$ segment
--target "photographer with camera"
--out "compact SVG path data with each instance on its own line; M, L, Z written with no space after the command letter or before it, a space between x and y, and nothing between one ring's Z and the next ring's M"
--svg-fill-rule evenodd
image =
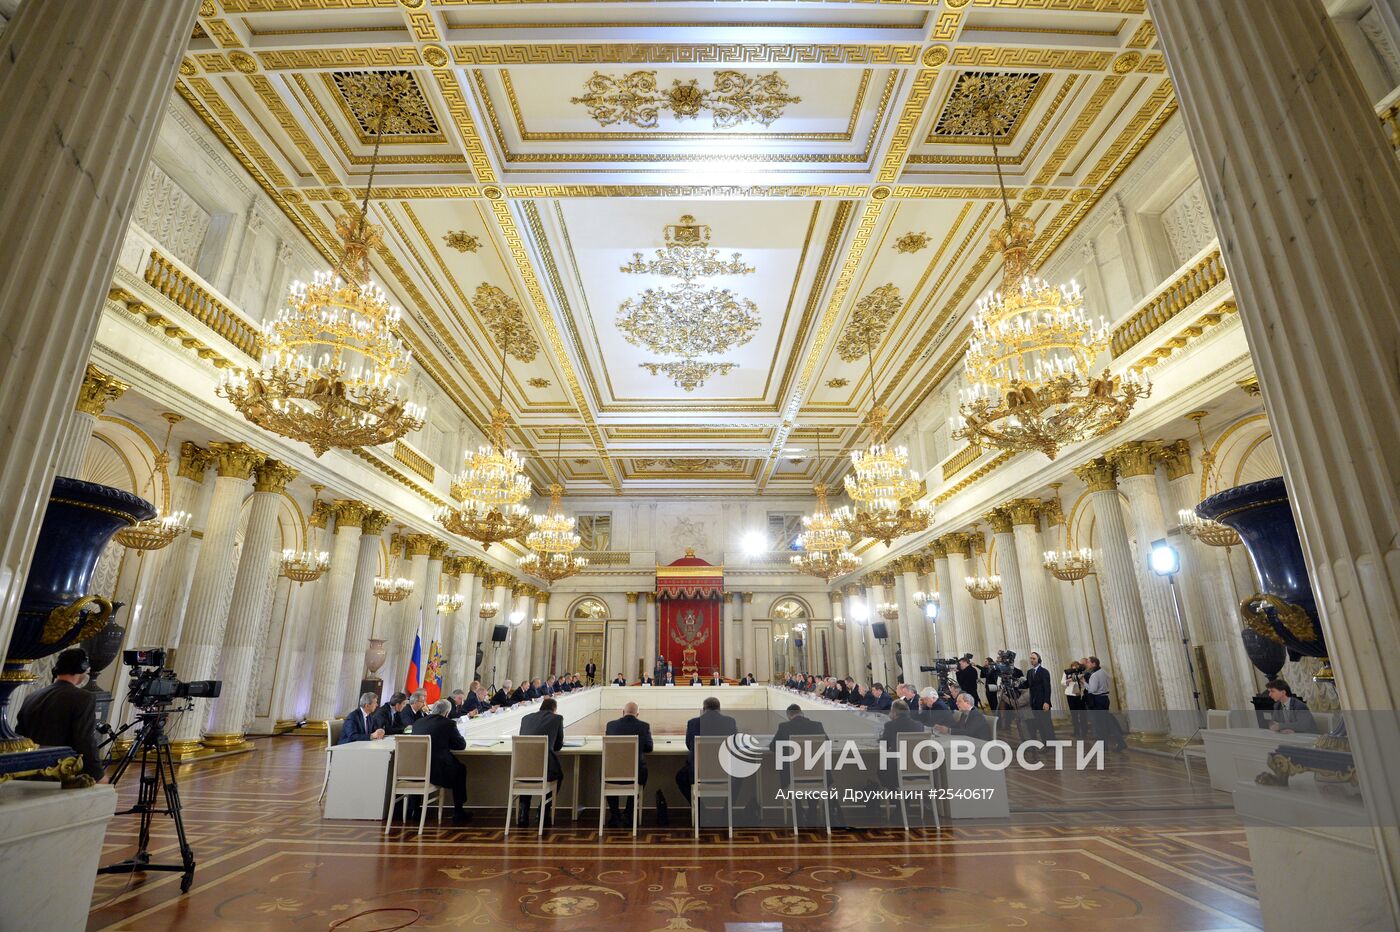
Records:
M17 715L16 732L42 746L70 746L81 755L84 773L99 783L108 783L98 745L96 730L96 701L94 693L82 688L89 679L90 662L87 653L81 648L69 648L59 654L53 669L53 683L27 696Z

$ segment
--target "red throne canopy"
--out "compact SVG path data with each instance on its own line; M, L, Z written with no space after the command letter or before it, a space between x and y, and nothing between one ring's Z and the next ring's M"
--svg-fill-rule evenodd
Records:
M667 565L656 567L656 589L659 606L659 650L662 656L673 665L679 682L697 672L706 679L715 671L722 671L721 610L723 591L723 567L713 565L695 556L694 551L688 548L685 556Z

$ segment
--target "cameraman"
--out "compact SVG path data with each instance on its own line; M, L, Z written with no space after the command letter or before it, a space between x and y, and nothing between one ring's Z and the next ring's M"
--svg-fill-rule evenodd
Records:
M81 755L84 773L98 783L108 783L102 760L97 747L95 694L82 688L89 680L90 660L82 648L69 648L59 654L53 669L54 683L33 693L24 700L17 717L17 732L43 746L70 746Z
M970 694L974 706L979 705L977 688L979 677L979 670L972 664L972 654L964 654L958 662L955 678L961 691Z

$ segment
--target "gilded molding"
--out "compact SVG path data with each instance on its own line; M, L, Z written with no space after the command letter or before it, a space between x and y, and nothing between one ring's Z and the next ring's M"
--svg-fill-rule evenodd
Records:
M991 510L982 517L990 525L994 533L1012 533L1013 524L1012 517L1004 507L999 507Z
M356 530L362 530L364 519L371 509L369 505L361 501L341 499L334 502L334 509L336 516L336 522L335 533L353 526Z
M920 572L919 558L915 555L909 554L898 557L895 561L895 566L900 574Z
M254 492L261 492L282 493L288 484L299 475L299 471L275 459L268 459L256 467L254 473Z
M106 405L120 397L129 387L126 383L89 363L84 376L75 405L76 410L96 417L104 414Z
M429 546L428 554L430 560L440 561L444 561L447 556L451 546L445 541L434 539Z
M1065 516L1061 505L1058 500L1051 500L1042 503L1042 513L1045 517L1048 526L1057 526L1065 523Z
M1085 483L1089 492L1116 492L1117 486L1114 465L1107 459L1100 457L1073 469L1074 474Z
M940 537L930 542L927 546L927 550L929 554L934 560L941 559L946 559L948 550L946 541Z
M312 510L308 520L309 527L325 529L334 510L332 504L319 498L314 500Z
M1161 454L1162 446L1159 441L1131 441L1118 445L1106 452L1105 456L1116 468L1119 478L1128 478L1154 475L1157 462Z
M265 454L242 442L211 442L208 448L220 478L228 477L243 480L249 479L255 467L261 465L267 458Z

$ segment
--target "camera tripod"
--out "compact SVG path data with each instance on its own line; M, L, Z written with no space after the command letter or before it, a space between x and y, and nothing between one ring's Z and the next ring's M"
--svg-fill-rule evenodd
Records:
M131 873L153 871L182 872L183 876L180 887L182 893L187 892L192 884L196 863L184 829L174 764L164 726L172 709L139 711L135 720L116 733L113 738L135 725L140 726L137 736L116 766L110 777L110 783L115 786L139 754L140 768L138 796L133 806L116 815L139 813L140 817L137 851L133 857L98 869L99 874ZM152 820L157 811L170 816L175 825L182 863L151 864L149 849ZM165 800L165 809L157 809L157 800L162 793Z

